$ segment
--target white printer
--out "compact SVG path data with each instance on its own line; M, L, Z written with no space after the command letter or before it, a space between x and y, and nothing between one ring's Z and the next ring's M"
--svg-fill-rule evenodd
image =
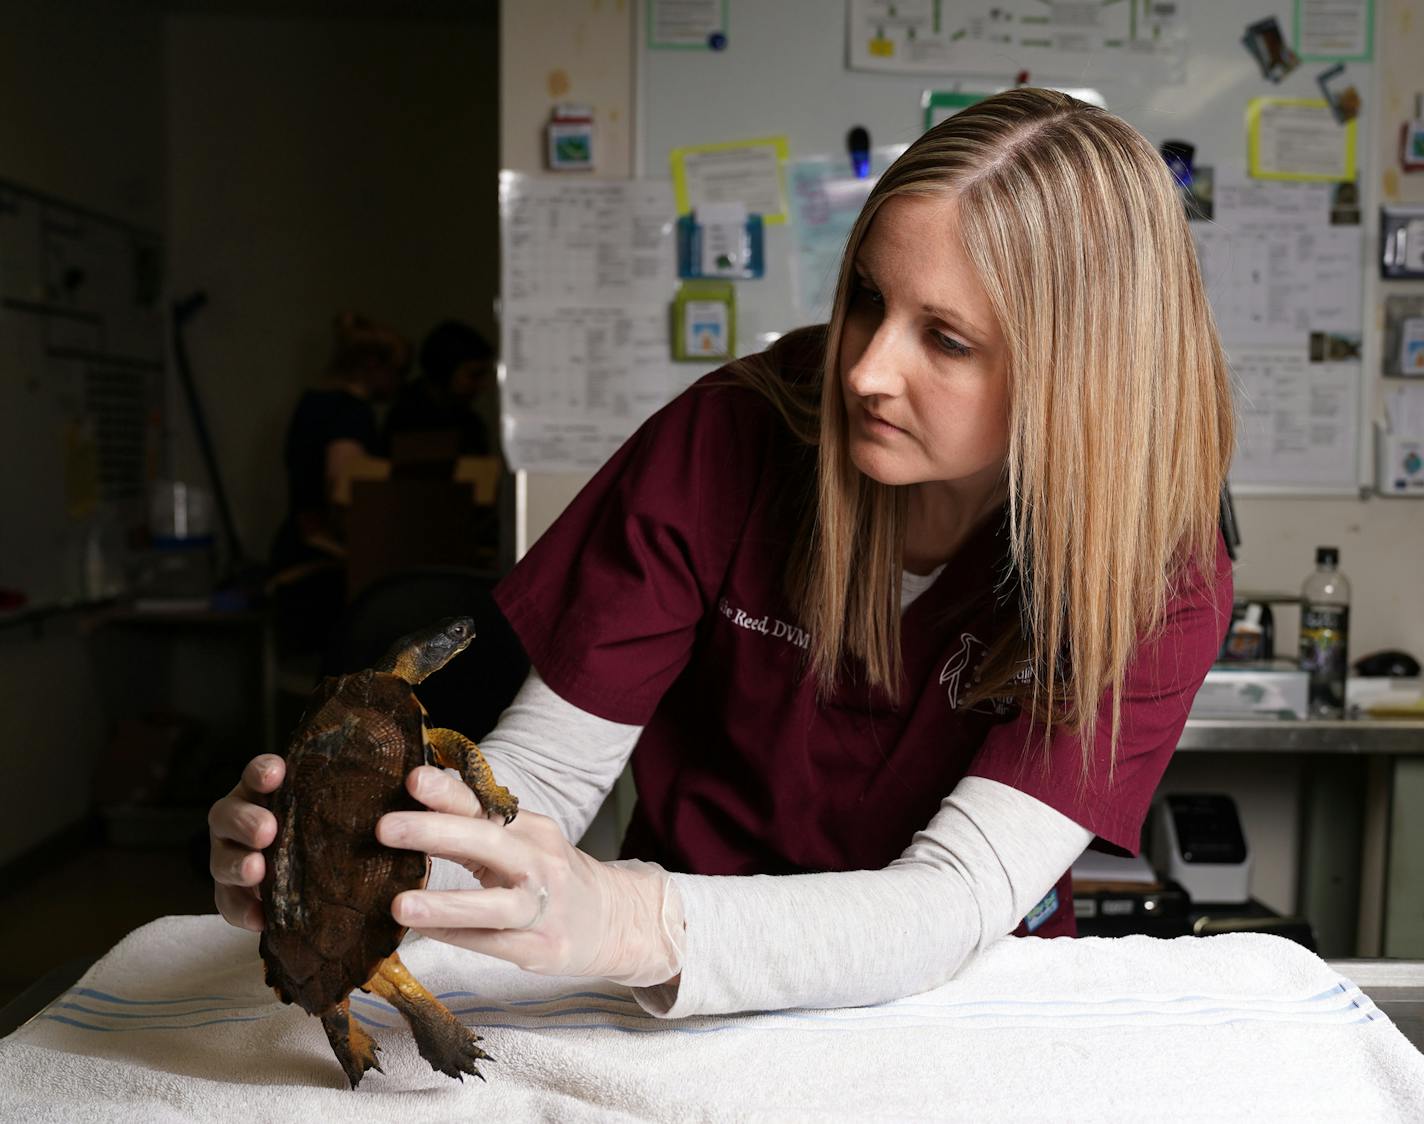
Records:
M1249 902L1251 858L1234 801L1229 796L1217 794L1172 794L1160 799L1155 810L1153 836L1153 856L1159 875L1177 882L1186 890L1194 906L1204 903L1237 904Z

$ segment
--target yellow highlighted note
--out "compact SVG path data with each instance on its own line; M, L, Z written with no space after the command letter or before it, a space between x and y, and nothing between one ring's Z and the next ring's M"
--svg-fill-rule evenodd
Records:
M770 137L677 148L669 152L676 204L679 215L687 214L709 204L741 203L749 214L760 214L765 224L787 222L787 212L784 169L789 149L787 137Z
M1357 175L1357 121L1353 119L1342 125L1338 123L1324 99L1293 99L1265 97L1250 100L1246 112L1249 175L1262 179L1316 182L1352 181Z

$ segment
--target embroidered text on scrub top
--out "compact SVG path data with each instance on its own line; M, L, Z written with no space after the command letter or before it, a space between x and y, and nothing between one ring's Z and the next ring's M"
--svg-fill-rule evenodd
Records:
M722 615L738 627L763 634L776 639L782 639L802 649L808 649L811 635L802 628L781 620L772 618L768 615L758 617L748 613L743 609L733 606L725 597L719 600L718 608Z

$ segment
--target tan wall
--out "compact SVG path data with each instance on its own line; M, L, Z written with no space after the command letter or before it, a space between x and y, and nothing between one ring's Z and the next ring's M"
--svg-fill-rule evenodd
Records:
M498 160L496 6L476 3L461 21L173 15L167 26L168 164L171 283L176 293L205 288L211 303L192 323L188 343L247 552L264 558L286 502L281 448L285 426L299 392L320 377L335 310L353 308L391 323L415 340L438 320L455 315L493 337L498 254L496 191ZM202 474L185 418L175 426L178 472L200 479Z
M170 290L208 289L212 303L193 324L190 347L239 523L250 553L263 557L284 503L280 437L295 397L321 368L330 313L342 306L360 307L417 336L439 318L459 315L494 337L492 301L497 287L498 9L492 0L442 7L446 19L345 18L347 7L307 5L311 19L163 12L163 6L79 0L48 4L0 2L0 177L154 228L167 228ZM0 863L81 818L87 809L93 757L106 738L92 643L70 619L0 632L0 756L8 782L0 790ZM169 419L179 474L204 480L185 414L172 408ZM262 4L214 3L206 11L256 11Z
M0 7L0 177L151 228L161 227L164 217L163 138L162 17L151 5L117 5L99 0L68 0L64 3L42 4L5 0Z
M1386 647L1405 647L1424 657L1424 580L1419 579L1419 559L1424 557L1424 504L1404 500L1237 497L1237 511L1244 539L1236 577L1238 589L1293 594L1313 565L1314 547L1325 543L1341 547L1342 566L1357 590L1352 617L1352 651L1359 653ZM625 157L628 139L622 126L633 105L633 50L639 38L623 4L571 0L508 1L503 5L502 166L537 171L541 166L539 139L550 105L559 100L587 101L597 106L604 174L629 175L632 165ZM1417 0L1383 0L1377 7L1376 52L1381 87L1373 145L1375 165L1364 172L1379 184L1382 199L1424 200L1424 175L1402 176L1395 163L1399 123L1412 109L1424 35L1424 13ZM587 477L579 475L542 475L528 479L526 542L538 537ZM1295 610L1286 608L1277 623L1284 654L1289 655L1297 624ZM1381 325L1384 287L1372 285L1366 321ZM1371 388L1384 385L1378 377L1366 373ZM1391 283L1389 293L1409 288Z
M597 177L628 178L633 174L633 104L634 5L628 0L501 0L501 168L537 174L543 171L544 126L554 105L563 101L592 105L597 123ZM519 556L558 516L588 479L587 474L519 474L513 546ZM597 859L614 858L635 797L627 772L579 844Z
M1237 588L1261 591L1296 592L1313 563L1315 545L1338 545L1341 549L1341 566L1353 585L1351 652L1353 656L1386 647L1404 647L1424 658L1424 586L1418 561L1424 554L1424 503L1377 497L1357 500L1241 498L1236 504L1245 539L1237 572ZM1397 160L1400 126L1413 112L1415 94L1424 90L1420 80L1420 61L1424 56L1424 7L1416 0L1383 0L1376 5L1375 52L1376 85L1372 110L1371 165L1361 170L1381 202L1424 202L1424 174L1402 175ZM1366 218L1366 331L1375 333L1370 355L1380 355L1384 300L1389 293L1424 292L1424 283L1379 282L1375 275L1376 215ZM1370 413L1377 417L1386 385L1375 369L1365 371ZM1295 635L1297 614L1288 611L1278 630L1287 641Z
M1244 539L1236 575L1237 589L1295 593L1312 565L1315 545L1339 545L1342 567L1353 586L1350 641L1352 657L1386 647L1405 648L1424 660L1424 583L1419 562L1424 556L1424 502L1376 497L1358 500L1240 498L1236 504ZM1302 774L1295 763L1272 768L1186 753L1173 762L1163 783L1164 791L1228 787L1235 794L1258 851L1252 891L1269 905L1288 912L1296 906L1298 873L1294 857L1299 828L1294 800ZM1384 0L1376 6L1376 81L1372 164L1361 173L1374 183L1380 202L1424 202L1424 174L1401 175L1397 161L1400 122L1412 114L1424 50L1424 7L1416 0ZM1372 282L1367 287L1366 326L1377 333L1382 329L1384 297L1390 293L1424 292L1424 283ZM1291 656L1299 615L1290 608L1276 618L1281 655ZM1386 385L1379 375L1366 371L1367 386L1378 393ZM1366 240L1372 271L1375 240L1372 226Z
M597 125L597 177L628 178L633 174L634 96L634 4L625 0L501 0L501 168L539 174L543 169L543 130L553 106L561 101L592 105ZM516 549L519 554L547 528L588 479L588 474L522 474L522 496L516 516Z
M1424 557L1424 504L1399 499L1238 498L1236 507L1244 538L1236 578L1239 590L1295 593L1312 565L1316 545L1339 545L1343 567L1353 584L1352 651L1357 654L1385 647L1404 647L1424 658L1424 584L1418 561ZM596 103L601 127L635 103L632 55L640 29L627 23L623 6L592 0L504 0L502 27L504 167L538 170L537 132L554 100L548 83L561 71L573 78L566 98ZM1289 911L1296 903L1297 796L1302 772L1298 763L1263 770L1258 762L1242 762L1239 769L1218 755L1183 755L1169 770L1163 789L1225 788L1236 794L1259 850L1253 891L1270 905ZM1424 201L1424 175L1402 176L1394 165L1399 124L1412 110L1424 48L1424 11L1417 0L1381 0L1376 9L1376 70L1379 78L1372 167L1365 169L1385 200ZM526 541L533 541L558 514L587 477L548 474L527 480ZM1424 291L1424 285L1369 284L1366 323L1381 327L1384 292ZM1281 654L1290 657L1298 621L1296 611L1287 607L1276 619ZM1384 386L1377 376L1365 374L1371 388ZM610 160L603 169L630 174Z
M1378 150L1391 155L1377 170L1380 199L1385 202L1424 204L1424 173L1402 174L1395 162L1400 121L1415 114L1415 97L1424 92L1421 63L1424 58L1424 4L1419 0L1384 0L1377 10L1376 42L1382 69L1375 141ZM1424 956L1424 911L1420 907L1420 873L1424 850L1424 832L1419 831L1417 799L1424 790L1424 769L1417 759L1399 765L1388 896L1392 906L1385 926L1383 954L1396 957ZM1424 582L1417 562L1424 547L1424 505L1401 511L1397 519L1411 530L1390 532L1391 549L1381 552L1392 555L1385 578L1392 584L1391 598L1404 618L1397 631L1409 638L1407 646L1424 660ZM1392 293L1424 295L1424 282L1379 284L1376 325L1382 324L1384 297ZM1407 820L1398 814L1405 809L1411 815Z
M149 7L72 0L63 4L2 3L0 12L0 178L153 228L163 220L162 24L160 15ZM0 864L85 816L95 750L104 742L101 709L86 642L73 621L60 619L35 630L25 627L0 629L0 772ZM0 371L0 409L17 385L11 371Z

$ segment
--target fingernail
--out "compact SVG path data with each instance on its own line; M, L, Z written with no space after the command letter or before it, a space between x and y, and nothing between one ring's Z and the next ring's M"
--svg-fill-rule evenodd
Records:
M405 822L396 815L386 815L378 823L378 837L385 843L398 843L407 836L407 828Z
M408 922L417 921L428 916L428 910L421 900L407 897L401 899L400 906L401 920Z
M422 766L415 771L413 779L414 794L418 799L430 794L432 787L432 779L427 769Z

